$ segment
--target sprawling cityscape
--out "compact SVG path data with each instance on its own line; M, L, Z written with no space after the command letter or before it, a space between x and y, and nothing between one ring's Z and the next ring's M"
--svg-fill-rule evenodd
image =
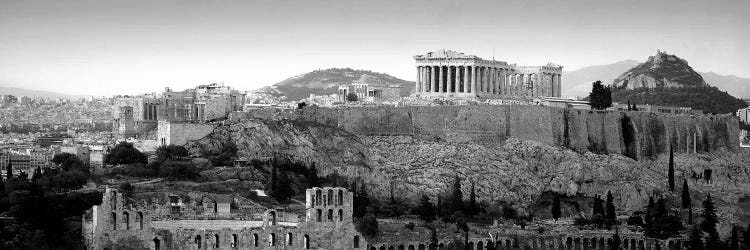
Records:
M707 64L690 62L697 54L656 49L643 58L569 69L558 55L525 53L539 61L478 51L468 46L447 41L436 48L427 45L396 56L400 67L394 74L338 66L304 72L273 84L255 85L226 81L131 86L136 90L97 95L80 94L72 82L67 95L31 87L0 87L0 249L364 249L368 250L591 249L750 249L750 79L704 71ZM34 12L45 8L7 3L13 10ZM14 60L0 60L0 70L13 67ZM12 51L0 43L0 57ZM11 15L0 21L22 23ZM310 17L312 21L324 23L325 17ZM725 3L722 8L734 9L741 7ZM232 10L220 8L222 14L233 15ZM276 11L271 7L258 5L261 10ZM687 7L675 11L698 11ZM0 25L0 32L13 30Z

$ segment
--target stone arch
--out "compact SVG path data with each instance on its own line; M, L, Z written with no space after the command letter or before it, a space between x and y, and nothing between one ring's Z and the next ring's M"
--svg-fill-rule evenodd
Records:
M426 246L422 243L420 243L417 248L417 250L426 250L425 247Z
M405 246L403 245L399 245L397 249L400 250L405 250Z
M237 234L232 234L232 243L231 241L230 247L234 248L237 247L238 247L238 238Z
M328 189L327 196L327 203L325 203L329 206L333 206L334 205L333 203L333 199L334 193L332 189Z
M140 230L143 230L144 221L142 220L144 220L143 213L141 212L137 212L137 216L136 218L138 222L138 226Z
M126 212L123 212L123 221L125 225L125 230L130 230L130 219L129 214L126 210Z
M476 244L476 246L478 250L482 250L484 246L482 241L478 241Z
M392 245L388 247L388 250L395 250L394 245L393 247Z
M631 247L629 248L633 249L636 249L636 239L630 239Z
M353 247L355 248L359 248L360 242L360 240L359 235L355 235L353 238Z
M507 248L511 248L510 247L512 243L510 239L506 239L505 242L507 244L505 244Z
M153 238L152 243L153 249L158 250L162 249L161 248L161 241L157 238Z
M292 246L293 244L293 235L290 231L289 233L287 233L286 237L286 241L288 246Z
M214 248L219 248L220 246L220 236L218 234L214 234Z
M304 235L303 239L303 243L304 249L310 249L310 239L309 235Z
M322 222L322 211L321 209L317 209L316 212L317 212L316 215L316 222Z
M197 247L199 250L202 246L202 239L200 235L196 235L194 239L194 245L195 243Z
M339 206L343 206L344 204L343 205L344 191L340 189L338 191L338 204Z
M467 249L472 250L474 249L474 243L470 241L469 243L468 241Z
M644 239L640 239L638 243L639 249L645 249L645 244L643 240Z
M333 209L328 209L327 216L327 221L329 222L333 222Z
M322 192L320 189L316 189L315 205L318 206L322 205L321 204L321 200Z
M112 211L111 216L112 230L117 230L117 215L114 211L113 213Z
M258 247L259 245L259 238L258 234L255 234L254 232L253 237L253 245L254 247Z
M384 245L380 247L379 250L386 250L385 246Z
M411 244L406 248L409 250L415 250L415 246L412 244Z
M277 214L276 210L272 209L268 209L270 210L267 210L264 216L265 218L266 225L277 225Z
M344 214L343 213L343 209L339 209L338 211L338 215L339 221L343 221Z
M438 244L438 249L443 249L445 246L446 245L442 242Z
M276 235L274 233L270 233L269 238L269 246L276 246Z

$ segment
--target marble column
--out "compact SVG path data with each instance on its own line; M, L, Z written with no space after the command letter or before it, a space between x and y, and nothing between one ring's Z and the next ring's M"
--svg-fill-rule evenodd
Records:
M421 92L427 92L427 88L429 76L428 73L427 68L423 66L422 69L422 77L421 88Z
M422 80L422 67L418 66L417 67L417 78L418 79L414 80L414 94L420 93L419 92L419 90L420 84Z
M437 92L437 81L436 83L437 75L437 68L434 66L432 66L428 69L430 69L430 75L431 73L430 82L431 85L430 92Z
M489 67L483 67L483 82L482 87L483 85L482 92L482 93L486 94L488 92L489 80L490 75L489 71Z
M472 73L471 80L472 78L471 87L471 93L474 95L478 94L477 93L477 89L476 91L477 85L477 80L478 76L477 71L478 67L476 66L471 66L471 75Z
M445 73L443 69L443 66L438 66L438 75L439 73L438 80L438 87L437 91L438 93L442 93L443 92L444 80L444 75Z
M467 66L463 66L464 73L463 92L464 93L469 93L470 76L469 71L469 67Z
M561 97L561 84L562 86L561 79L561 74L557 74L557 87L556 85L557 89L557 97Z
M492 67L491 69L490 67L490 88L489 93L494 95L496 90L496 75L497 73L496 68Z
M447 69L447 73L445 91L443 92L447 93L451 93L452 91L452 77L453 79L452 73L451 66L447 66L446 69Z
M460 71L461 73L460 66L455 66L455 80L454 78L455 83L453 92L455 93L459 93L461 89L461 76Z

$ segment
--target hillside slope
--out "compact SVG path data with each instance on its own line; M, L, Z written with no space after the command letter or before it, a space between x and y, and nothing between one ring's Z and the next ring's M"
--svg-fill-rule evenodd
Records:
M298 100L309 97L310 94L323 95L328 95L336 93L339 85L348 84L354 81L361 81L376 86L382 86L387 84L401 86L401 96L408 96L412 90L413 92L414 82L407 81L382 73L346 68L330 68L332 69L318 70L292 77L280 82L267 87L262 88L261 90L275 96L286 96L288 100Z
M684 59L660 51L654 56L650 56L648 60L626 71L616 78L612 84L612 100L616 102L625 103L645 104L684 107L689 107L702 110L708 113L715 113L719 114L732 113L736 110L746 106L744 102L717 88L709 85L700 74L694 71Z

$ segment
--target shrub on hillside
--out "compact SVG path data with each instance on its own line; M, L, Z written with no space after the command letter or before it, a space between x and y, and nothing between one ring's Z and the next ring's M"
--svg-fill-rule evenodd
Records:
M197 177L199 172L197 168L190 162L172 161L168 161L161 164L158 171L158 176L168 178L183 179L191 179Z
M104 161L108 164L116 165L120 164L143 163L147 163L147 157L134 147L132 143L120 142L107 154Z

